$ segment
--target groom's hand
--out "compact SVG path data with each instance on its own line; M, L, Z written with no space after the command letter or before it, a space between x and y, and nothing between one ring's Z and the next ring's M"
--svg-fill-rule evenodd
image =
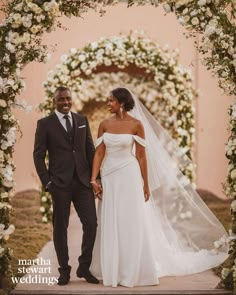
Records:
M97 198L101 200L102 198L102 187L100 182L98 181L95 181L91 182L91 183L93 187L93 189L95 196L95 198Z

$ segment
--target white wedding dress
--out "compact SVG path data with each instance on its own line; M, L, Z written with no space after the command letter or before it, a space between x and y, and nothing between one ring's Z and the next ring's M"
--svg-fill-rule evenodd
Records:
M154 203L152 196L148 202L144 201L143 182L140 167L135 154L135 142L145 147L145 140L136 135L128 134L114 134L105 132L97 141L96 146L104 143L106 147L106 154L101 169L103 193L102 201L98 201L98 229L94 249L92 262L90 270L95 275L102 278L104 286L111 286L115 287L119 285L130 287L144 285L158 285L158 277L184 275L200 272L220 264L227 258L227 250L217 252L213 249L201 248L191 242L200 238L195 233L195 229L191 227L195 237L183 237L184 243L180 239L180 234L171 225L167 224L165 215ZM213 219L209 224L214 228L218 225L220 238L225 232L216 218L210 215ZM200 237L204 241L205 234L203 229ZM164 199L166 195L162 195L160 190L159 198Z

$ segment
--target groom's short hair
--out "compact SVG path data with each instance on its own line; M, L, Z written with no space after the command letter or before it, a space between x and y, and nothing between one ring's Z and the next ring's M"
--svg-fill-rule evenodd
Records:
M71 92L69 88L64 86L61 86L57 87L53 95L54 99L55 97L56 96L58 92L64 91L68 91Z

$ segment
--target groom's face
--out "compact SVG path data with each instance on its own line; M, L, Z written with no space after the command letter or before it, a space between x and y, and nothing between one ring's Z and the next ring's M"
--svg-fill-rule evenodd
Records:
M55 107L57 111L61 113L66 114L70 111L72 105L72 101L71 94L69 90L63 90L55 93L54 100Z

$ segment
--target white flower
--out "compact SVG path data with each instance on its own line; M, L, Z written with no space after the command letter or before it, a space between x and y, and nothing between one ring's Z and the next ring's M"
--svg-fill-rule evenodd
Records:
M236 179L236 169L234 169L230 172L230 176L232 180Z
M8 193L7 192L3 192L2 194L1 192L1 199L5 199L9 197Z
M78 65L78 61L76 60L74 60L71 64L72 69L75 69Z
M45 63L47 63L51 58L51 53L50 55L49 53L45 55L43 61Z
M77 49L75 48L71 48L70 51L71 54L76 54L77 53Z
M194 133L195 132L195 128L193 127L192 126L189 130L190 133Z
M58 16L60 11L59 12L59 7L58 3L54 0L49 1L51 2L47 2L43 4L43 6L44 10L49 12L49 13L55 17L56 16Z
M7 105L6 101L5 101L2 99L0 99L0 107L5 108Z
M13 53L17 50L16 49L14 45L10 43L6 43L6 48L12 53Z
M235 200L231 203L231 207L232 211L234 211L235 213L236 209L236 200Z
M29 16L29 14L27 14L27 15L23 17L23 21L22 22L24 27L29 28L32 26L32 20Z
M172 12L171 11L171 6L169 4L165 3L164 2L163 7L164 9L166 13Z
M185 15L184 18L184 22L186 23L190 20L190 16L189 15Z
M204 34L205 37L208 37L215 33L217 28L217 22L213 21L210 21L208 25L206 26Z
M46 211L44 207L42 205L40 208L40 212L43 213Z
M14 28L18 28L22 23L22 18L20 13L15 13L17 14L13 14L12 19L13 19L12 26Z
M4 208L11 209L12 209L12 206L7 202L0 202L0 209Z
M44 15L38 15L36 18L36 19L39 23L46 18L45 17Z
M183 18L182 16L178 18L178 21L182 26L185 22L184 16Z
M228 49L228 53L231 55L235 54L234 53L234 49L231 45Z
M31 2L29 4L28 2L28 6L34 13L38 14L42 13L42 9L36 4Z
M194 25L198 25L199 23L199 19L197 17L193 17L191 21L192 24Z
M196 3L200 6L202 6L206 5L207 1L205 0L200 0Z
M83 62L80 67L82 71L86 71L87 67L88 69L88 64L84 62Z
M41 200L43 201L41 202L46 202L47 201L47 197L46 196L42 196Z
M4 224L0 224L0 239L3 238L6 240L10 237L8 236L13 233L15 229L14 225L10 225L6 230L4 230L5 226Z
M20 3L14 6L14 9L18 11L21 11L22 10L23 2Z
M15 231L15 226L11 224L5 231L5 234L9 236L11 234Z
M30 30L33 34L37 34L41 29L41 26L39 25L35 25L31 27Z
M213 48L213 44L209 38L205 38L202 45L203 50L207 51L208 49L212 49Z
M47 223L48 222L48 218L45 216L42 217L42 222Z
M4 149L8 148L6 147L13 146L16 140L16 137L15 132L16 128L14 127L13 127L9 129L5 137L6 137L6 140L2 142L1 141L2 147ZM6 148L4 148L5 146Z
M19 39L19 34L16 32L12 32L14 31L10 30L6 38L5 39L10 43L17 44L16 40Z
M80 62L84 62L86 58L84 54L80 54L78 57L78 59Z
M29 43L31 38L30 34L26 32L21 36L21 42L25 43Z
M68 56L65 54L63 54L60 59L63 63L64 62L67 60Z
M86 75L89 75L93 72L89 69L87 69L85 72Z
M11 165L6 165L2 170L2 175L4 176L5 180L10 181L14 180L13 179L13 169Z

